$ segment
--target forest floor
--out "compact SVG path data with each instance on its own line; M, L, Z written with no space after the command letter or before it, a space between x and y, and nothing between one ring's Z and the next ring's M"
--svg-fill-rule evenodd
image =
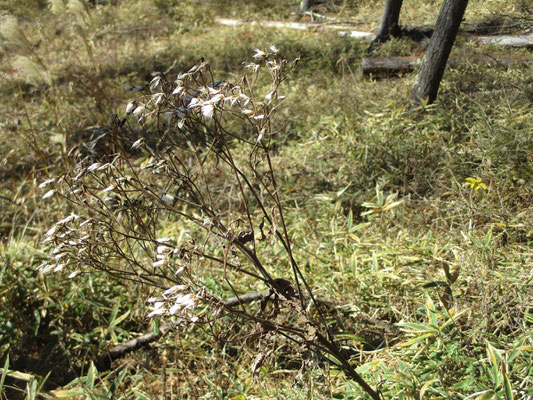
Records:
M278 90L286 98L273 121L277 132L272 158L293 253L315 295L333 305L326 311L328 324L356 370L387 399L533 399L533 114L532 65L463 62L446 69L436 104L411 108L408 99L417 71L385 77L363 75L361 62L369 43L322 30L295 30L249 25L230 27L215 23L216 18L310 22L311 15L296 15L297 1L192 0L68 1L6 0L0 12L0 363L9 368L7 376L0 374L0 398L211 399L365 399L362 389L341 373L334 360L308 354L282 340L254 340L251 324L230 318L208 328L192 326L170 330L158 340L115 361L110 371L96 371L89 362L118 344L157 329L168 320L148 319L154 288L117 279L98 271L69 279L70 270L45 275L37 267L53 256L50 243L42 243L53 224L78 210L61 196L48 196L41 184L76 167L71 148L91 141L116 118L128 118L125 106L139 94L123 88L148 85L159 70L174 78L202 60L209 62L214 80L235 81L256 52L276 45L284 59L300 61ZM473 2L467 9L464 26L482 26L491 34L531 34L531 5L525 0ZM382 1L327 1L314 11L330 21L340 21L362 31L375 32L380 20ZM460 37L452 52L452 56L531 57L531 49L485 45ZM408 27L432 24L436 19L440 1L406 1L400 23ZM391 40L373 51L376 56L414 56L424 52L424 45L407 38ZM287 261L274 249L264 254L266 264L274 276L289 276ZM234 295L215 268L204 284L224 299ZM178 219L158 221L157 235L183 235L184 229ZM239 293L266 289L257 282L243 281ZM63 382L75 365L85 366L84 376ZM260 369L253 364L264 345L270 350ZM259 93L266 88L266 80L257 81Z

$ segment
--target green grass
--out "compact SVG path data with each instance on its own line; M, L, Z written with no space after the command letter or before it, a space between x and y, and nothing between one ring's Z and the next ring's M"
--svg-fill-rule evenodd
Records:
M132 95L123 86L148 83L152 72L174 67L172 74L189 69L202 57L209 61L217 78L234 79L257 48L265 49L274 42L287 59L302 57L298 67L281 89L288 98L275 121L281 128L274 157L287 222L296 257L317 297L336 303L326 316L352 361L373 387L379 386L385 398L512 398L533 396L532 328L533 157L530 77L522 66L492 67L469 63L446 71L435 106L410 111L407 99L416 75L377 80L363 77L359 67L366 45L329 34L245 27L234 29L214 25L214 17L296 20L296 3L276 1L268 8L263 1L136 1L99 3L88 7L89 22L55 17L44 3L8 2L5 10L17 18L30 46L3 41L0 56L1 85L0 212L0 361L9 356L9 370L29 374L13 381L14 372L8 373L2 389L15 385L29 394L57 377L46 377L52 365L78 364L151 328L144 299L152 295L148 288L116 281L98 272L71 280L62 275L41 275L36 269L51 249L41 243L49 226L73 211L70 205L55 197L44 202L39 184L73 165L66 153L87 128L98 127L117 113L120 117ZM70 397L135 398L175 398L280 399L361 398L361 389L322 359L310 357L302 370L297 348L286 342L255 342L253 326L223 319L212 326L212 332L189 328L167 334L156 345L128 356L110 373L94 373L63 388ZM334 18L356 21L361 29L376 28L382 10L373 2L332 1L327 13ZM465 17L469 22L496 14L525 15L526 1L471 1ZM401 22L412 26L434 21L440 1L406 2ZM459 40L453 53L501 55L504 51ZM401 39L389 42L380 51L381 55L409 55L413 44ZM12 62L17 54L42 63L33 74L24 73ZM263 253L274 272L287 266L274 245ZM273 350L254 379L252 365L260 348ZM161 236L179 233L180 224L173 220L161 223ZM203 283L221 295L231 296L215 277ZM446 265L460 274L453 282L446 276ZM506 54L529 55L524 50L505 50ZM111 321L125 315L117 326ZM390 201L402 201L389 209ZM386 203L388 194L398 196Z

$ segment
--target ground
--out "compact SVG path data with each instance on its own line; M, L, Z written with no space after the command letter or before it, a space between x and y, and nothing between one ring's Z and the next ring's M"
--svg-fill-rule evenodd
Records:
M411 108L407 100L417 72L391 77L367 77L361 73L361 61L369 44L320 30L300 31L245 25L235 28L216 25L215 17L257 20L308 21L311 16L295 14L298 2L274 1L74 1L29 2L7 1L2 16L0 67L1 84L0 211L0 360L11 370L1 387L5 398L60 396L74 398L260 399L365 398L361 388L342 373L333 360L301 349L276 335L258 338L256 325L234 318L219 319L209 327L190 326L172 330L156 341L115 361L110 371L96 371L88 362L118 344L155 330L169 319L150 319L148 297L159 295L158 288L118 279L96 270L68 280L71 270L45 275L37 268L52 256L53 245L43 242L51 226L72 213L80 214L88 210L57 195L44 196L57 181L43 188L38 186L75 168L75 157L92 156L83 145L112 129L117 120L128 119L128 149L143 132L125 106L140 94L123 88L149 84L159 70L174 78L202 60L209 62L214 80L237 81L258 49L266 51L274 44L286 60L301 59L278 89L286 98L273 120L272 162L293 255L315 296L329 305L322 311L346 357L367 382L388 398L529 398L533 397L532 327L533 153L531 134L533 123L530 67L522 65L492 66L468 62L446 70L436 104ZM504 23L515 34L531 32L531 7L527 1L470 1L463 25ZM376 31L383 5L370 1L327 1L315 11L334 20L348 22L360 31ZM405 2L400 22L407 27L434 23L440 2ZM461 36L453 50L454 55L531 56L531 50L484 46ZM291 278L290 263L281 247L266 241L260 256L272 275ZM223 300L233 296L219 265L202 270L202 285ZM412 55L424 49L408 38L387 42L374 53L381 56ZM155 236L175 238L195 231L176 217L157 220ZM239 293L267 288L258 280L236 278ZM238 210L235 192L227 190L223 211ZM134 167L148 161L143 153L132 151L126 155ZM259 76L256 93L267 94L268 76ZM248 160L245 146L231 146L237 160ZM249 126L229 121L232 132L247 135ZM78 366L85 366L80 380L68 375ZM117 149L107 144L95 148L99 153ZM251 304L250 311L260 315L262 304ZM210 181L227 175L221 166ZM255 361L264 352L265 358L259 370ZM148 143L160 131L149 130ZM81 152L69 152L76 144Z

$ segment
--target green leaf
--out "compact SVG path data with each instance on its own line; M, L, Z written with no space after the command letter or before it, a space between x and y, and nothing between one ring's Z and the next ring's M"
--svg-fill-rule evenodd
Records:
M325 352L325 357L329 360L335 365L337 366L341 366L342 364L336 357L330 354L326 353Z
M489 390L485 392L475 399L478 400L489 400L493 398L496 394L493 390Z
M353 212L351 208L348 213L347 220L347 229L349 233L351 232L353 223Z
M506 400L514 400L511 384L509 380L508 376L505 370L505 368L502 368L503 383L504 387L505 394Z
M404 327L411 328L409 329L401 329L407 332L413 333L417 333L428 332L437 333L438 331L434 326L414 323L400 323L399 326Z
M468 309L464 309L464 310L454 314L440 327L441 331L445 330L448 326L453 324L463 315L469 311Z
M112 311L109 322L109 326L111 327L115 326L115 319L117 315L119 308L119 304L115 304Z
M488 248L492 238L492 228L486 235L483 242L484 246Z
M6 358L0 379L0 395L2 392L3 387L5 379L5 378L7 374L9 366L9 354Z
M372 267L373 271L378 271L378 260L375 252L372 252Z
M35 378L33 376L33 375L17 371L8 371L7 375L16 379L22 380L28 382Z
M510 353L507 359L507 362L511 364L517 356L521 353L519 349L515 348Z
M486 343L487 349L487 355L490 362L490 368L488 372L493 383L495 387L500 386L501 382L501 377L499 373L499 364L502 360L501 356L495 348L487 341Z
M429 338L435 337L435 333L433 332L429 333L427 333L416 337L412 339L405 342L400 343L400 346L404 346L405 347L409 346L418 342L424 341Z
M426 398L424 395L425 395L425 393L434 382L438 380L437 378L434 378L428 381L421 387L419 395L421 399Z
M137 399L142 400L151 400L151 398L145 393L140 390L136 389L133 389L133 391Z
M496 348L495 348L487 341L486 340L487 351L487 355L492 365L498 366L499 362L503 362L503 358Z
M476 328L479 329L481 329L485 327L488 321L487 318L483 318Z
M356 372L360 374L367 372L368 370L372 370L379 366L382 362L381 360L375 360L364 364L360 366L356 369Z
M36 379L32 379L27 385L28 395L29 400L35 400L37 395L37 383L38 383Z
M426 301L426 312L428 319L432 325L437 327L438 325L438 321L435 307L433 302L429 295L428 294Z
M87 378L87 385L89 390L91 391L94 389L94 385L97 373L98 372L93 362L91 362L88 373Z
M370 225L372 223L366 222L356 225L349 228L349 233L353 233L361 229Z
M361 337L351 334L339 334L335 336L339 338L351 339L357 342L362 343L366 343L366 341Z
M54 397L55 398L67 398L83 396L87 393L81 389L70 389L68 390L55 390L50 392Z
M115 320L112 326L114 327L118 325L124 321L129 315L131 313L131 309L125 313L117 318Z
M379 186L376 186L376 203L380 206L384 205L383 204L383 193L380 189Z

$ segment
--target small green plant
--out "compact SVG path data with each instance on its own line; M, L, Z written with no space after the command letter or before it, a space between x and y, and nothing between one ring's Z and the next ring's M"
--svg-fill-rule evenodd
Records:
M496 348L487 340L485 343L486 349L486 358L479 361L488 380L488 385L485 385L486 389L468 396L468 398L483 400L495 398L509 400L513 400L518 391L512 384L510 378L512 370L516 370L518 366L522 367L526 366L518 359L523 355L533 350L532 346L525 345L525 340L523 339L514 344L512 350L508 351L503 351ZM530 395L531 393L520 392L519 396ZM526 383L522 382L521 388Z
M362 216L371 215L376 215L393 209L397 207L403 203L403 200L396 200L398 193L394 193L389 195L385 198L383 192L378 185L375 190L376 194L376 198L375 202L366 202L361 205L369 210L361 213Z
M481 178L477 177L467 177L465 180L464 185L468 186L477 192L479 189L486 190L488 186L484 183L483 183Z
M404 346L409 346L417 342L430 343L438 341L447 336L455 336L457 333L456 321L467 311L458 312L454 310L448 311L445 313L440 312L436 309L432 300L428 295L424 309L428 323L423 324L417 323L402 323L400 324L406 332L415 337L401 344ZM437 347L439 346L437 342Z

